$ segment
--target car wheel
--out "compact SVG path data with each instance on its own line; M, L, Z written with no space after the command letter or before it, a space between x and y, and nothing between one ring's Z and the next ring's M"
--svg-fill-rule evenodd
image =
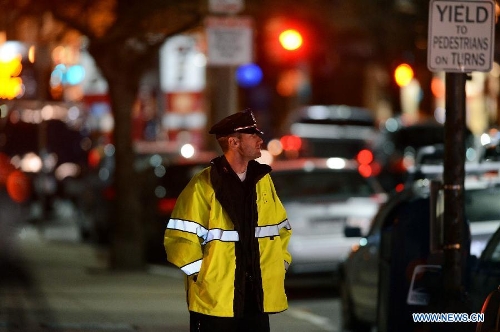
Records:
M352 299L344 277L342 277L340 283L341 311L342 331L359 332L370 332L371 328L369 324L362 322L356 317L354 313L354 309L352 303Z

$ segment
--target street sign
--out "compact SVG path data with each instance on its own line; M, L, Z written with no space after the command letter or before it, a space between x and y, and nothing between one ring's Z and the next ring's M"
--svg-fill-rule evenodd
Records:
M205 20L208 48L208 65L218 65L225 66L246 64L252 62L252 47L253 43L252 30L252 18L242 16L234 17L221 17L211 16Z
M476 71L487 72L491 70L493 58L494 46L495 6L494 0L445 1L441 0L431 0L429 7L428 46L428 54L427 63L429 71L440 71L462 73Z
M206 80L205 75L205 66L200 64L200 58L205 56L200 50L201 39L198 34L185 34L181 35L177 35L167 39L163 46L160 49L160 81L162 92L193 92L202 91L205 87Z
M209 10L211 13L234 14L241 12L244 8L244 1L242 0L209 0Z

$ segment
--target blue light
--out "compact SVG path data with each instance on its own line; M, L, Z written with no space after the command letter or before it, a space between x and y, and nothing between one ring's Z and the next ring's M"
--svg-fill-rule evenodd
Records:
M254 64L247 64L241 66L237 68L236 73L236 79L239 86L246 88L255 86L259 84L263 78L263 74L261 69L258 65Z
M72 85L80 84L83 80L85 75L85 71L82 65L74 65L70 67L66 70L65 77L65 83Z
M51 74L50 81L51 88L52 87L56 87L61 84L62 85L65 68L64 66L59 66L59 65L55 67Z

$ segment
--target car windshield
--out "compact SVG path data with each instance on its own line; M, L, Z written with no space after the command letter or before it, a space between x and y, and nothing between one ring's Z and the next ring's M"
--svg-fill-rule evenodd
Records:
M351 197L368 197L376 193L368 180L364 178L355 170L344 170L340 171L330 170L315 170L311 172L307 172L302 170L289 170L287 171L273 171L271 174L280 199L284 201L310 198L311 199L325 198L344 199Z

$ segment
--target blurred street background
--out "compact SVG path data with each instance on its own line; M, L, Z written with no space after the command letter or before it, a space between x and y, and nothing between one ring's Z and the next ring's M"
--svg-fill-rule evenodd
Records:
M389 321L397 325L394 331L408 330L412 311L426 310L432 295L466 307L465 294L439 293L450 284L470 295L475 303L466 309L478 313L487 294L498 287L500 240L499 167L500 153L500 49L497 19L500 9L497 1L357 0L71 0L0 0L0 331L49 331L118 330L185 331L188 319L179 272L168 264L163 245L163 233L179 193L193 176L221 152L206 128L225 116L251 107L264 134L260 162L271 164L276 189L287 210L294 233L289 248L294 258L286 280L291 310L272 317L273 331L389 331ZM416 290L410 287L428 272L431 283ZM454 250L452 265L443 263L443 248ZM452 283L440 280L442 269ZM441 16L431 14L439 6ZM441 55L427 58L438 49ZM436 310L445 310L441 302Z

